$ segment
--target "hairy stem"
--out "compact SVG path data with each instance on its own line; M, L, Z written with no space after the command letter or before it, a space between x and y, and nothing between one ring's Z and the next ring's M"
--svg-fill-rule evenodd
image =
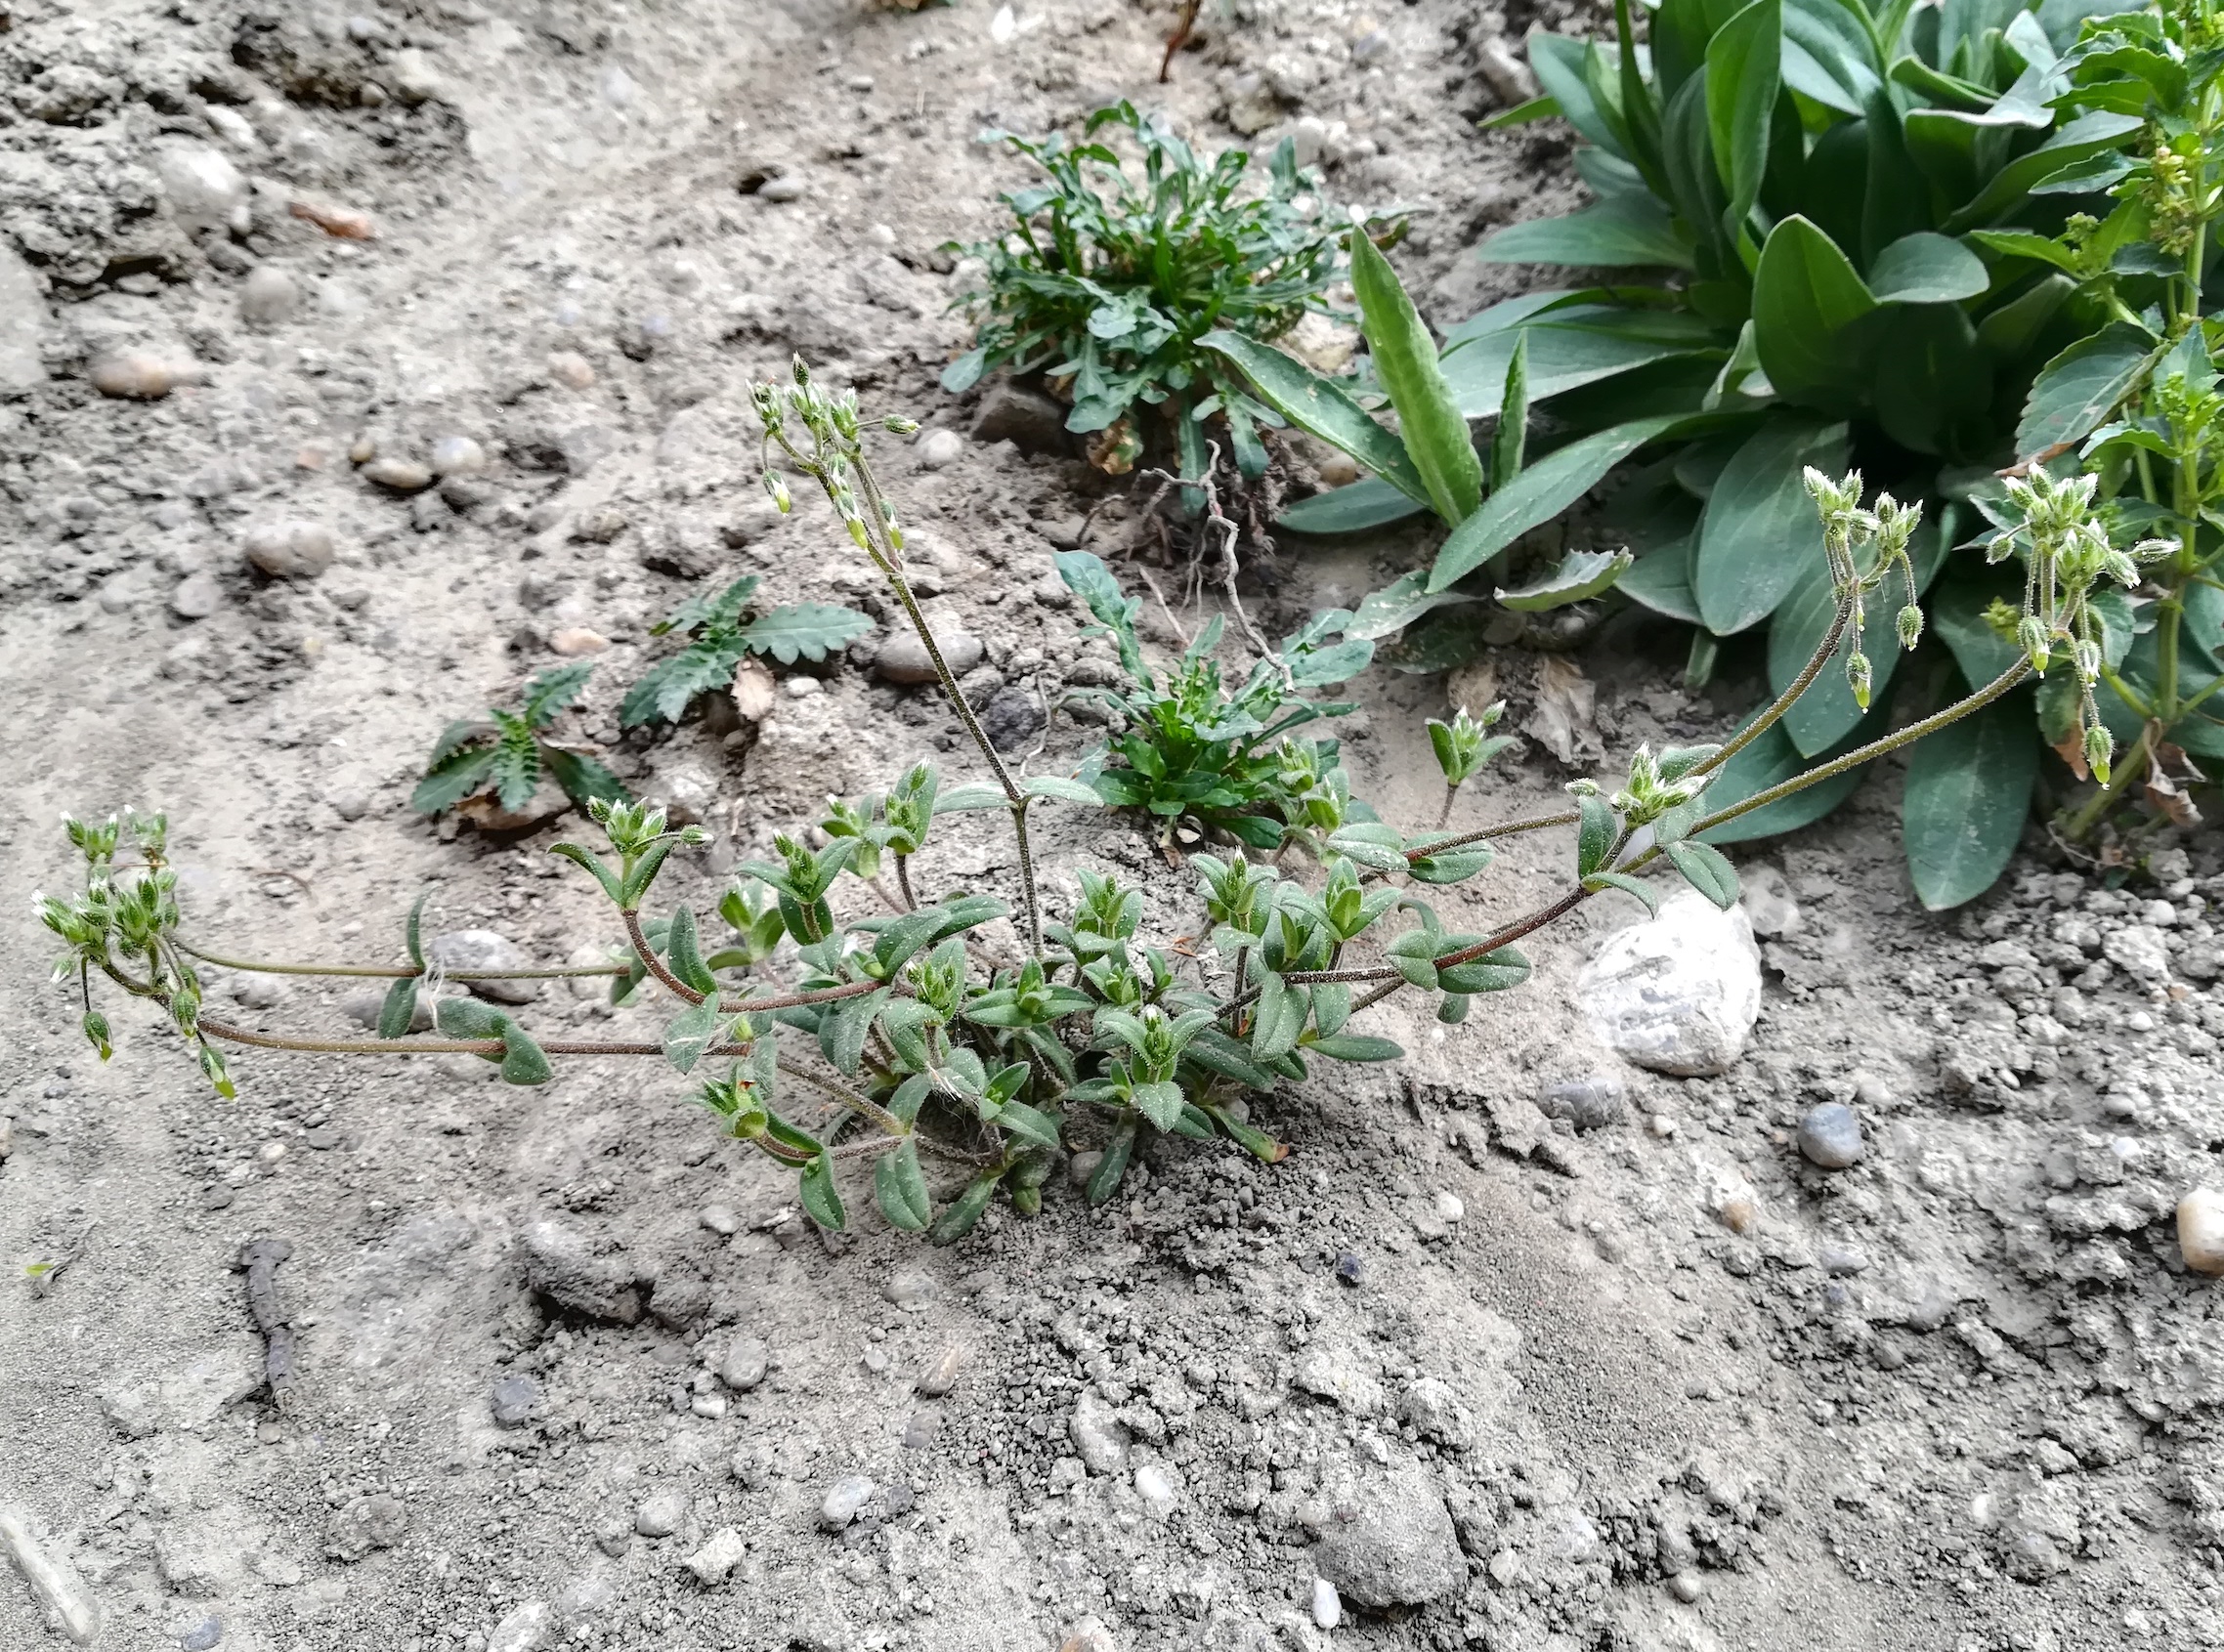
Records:
M1408 862L1456 850L1476 843L1551 827L1576 824L1580 818L1577 812L1565 811L1549 815L1497 824L1405 851Z
M896 853L893 858L897 883L907 911L917 911L920 904L912 885L908 868L910 856Z
M1850 594L1841 597L1834 618L1808 663L1773 703L1719 750L1689 772L1693 778L1714 773L1773 726L1812 685L1836 653L1851 621L1853 599Z
M441 1054L501 1055L504 1047L501 1040L380 1038L337 1039L260 1033L202 1016L196 1024L201 1035L251 1047L314 1053L416 1055ZM542 1052L552 1056L663 1056L661 1043L619 1040L535 1040ZM720 1044L706 1051L706 1056L746 1054L747 1045Z
M198 960L222 968L260 974L387 979L419 977L428 971L412 966L377 966L296 963L245 960L210 952L176 937L172 940L179 951ZM460 982L498 980L559 979L624 975L629 966L618 963L503 970L457 970L442 972L444 979Z
M777 1064L780 1071L799 1080L844 1105L887 1133L898 1137L910 1133L909 1127L891 1113L839 1081L788 1059L780 1059Z

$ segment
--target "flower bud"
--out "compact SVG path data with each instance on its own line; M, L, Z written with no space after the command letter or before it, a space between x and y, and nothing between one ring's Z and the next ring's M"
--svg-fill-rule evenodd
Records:
M2084 753L2087 766L2099 784L2106 787L2110 780L2110 763L2114 747L2113 737L2105 726L2096 722L2087 728L2084 738Z
M1898 614L1897 627L1900 647L1905 651L1912 651L1916 646L1923 628L1923 614L1918 606L1910 604L1902 609Z
M764 486L776 507L784 516L793 508L791 496L783 477L779 473L768 471L764 478Z
M2044 623L2034 615L2026 614L2019 623L2017 633L2018 645L2031 660L2034 669L2042 673L2048 661L2049 650L2049 633Z
M1847 670L1849 686L1858 706L1865 711L1869 706L1871 699L1871 664L1865 654L1856 651L1849 658Z
M794 384L801 389L808 389L812 383L809 369L801 356L797 354L791 358L791 374Z
M916 434L920 427L918 421L900 416L888 416L882 420L883 429L894 435L907 437Z

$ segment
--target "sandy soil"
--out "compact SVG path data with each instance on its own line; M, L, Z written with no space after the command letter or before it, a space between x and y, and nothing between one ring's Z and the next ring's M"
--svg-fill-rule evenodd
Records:
M1489 1648L1506 1652L2203 1647L2224 1643L2224 1297L2178 1259L2169 1212L2224 1155L2214 846L2196 841L2119 892L2034 858L1970 912L1927 918L1905 891L1891 805L1875 786L1825 827L1741 857L1766 909L1767 1001L1749 1050L1726 1077L1671 1080L1621 1065L1587 1029L1574 981L1612 913L1539 939L1537 979L1452 1031L1383 1006L1409 1059L1284 1090L1258 1111L1295 1149L1278 1168L1171 1144L1099 1213L1059 1177L1033 1222L999 1210L955 1249L926 1249L867 1216L828 1243L795 1212L793 1181L717 1142L672 1074L587 1060L526 1091L474 1061L242 1055L237 1102L212 1097L160 1030L119 1009L117 1059L96 1061L28 918L0 930L12 1034L0 1046L0 1493L106 1611L99 1645L277 1652L780 1649ZM1489 41L1568 16L1443 1L1246 0L1154 86L1169 5L1033 0L1001 44L987 0L889 16L825 0L662 4L7 0L0 11L0 673L14 781L0 817L5 910L72 876L57 812L168 806L194 936L241 955L389 960L420 889L442 928L494 928L545 962L613 939L586 890L524 839L437 832L406 800L439 727L511 694L566 630L608 640L575 732L714 832L672 877L699 901L800 810L882 783L921 752L968 767L946 709L872 671L877 640L788 681L753 739L697 721L653 741L618 739L617 697L662 648L649 624L706 582L754 571L780 600L876 601L823 512L773 518L758 492L745 384L800 351L875 403L966 438L943 469L890 438L884 467L925 541L938 607L986 645L968 686L1017 718L1103 671L1048 572L1103 487L1074 459L971 439L976 411L933 384L963 336L943 241L984 233L1017 170L977 130L1043 130L1121 94L1153 100L1208 143L1268 142L1306 118L1339 196L1419 210L1400 265L1440 320L1509 289L1462 253L1487 224L1572 199L1562 135L1483 136ZM1616 628L1585 656L1605 749L1725 727L1740 690L1687 698L1675 641ZM1387 818L1423 825L1435 805L1421 719L1444 709L1443 680L1376 672L1347 730L1352 766ZM1063 814L1046 847L1054 900L1091 864L1144 880L1163 941L1194 925L1193 897L1126 823ZM1419 554L1395 536L1259 566L1248 600L1275 622L1356 596ZM259 1237L290 1244L276 1286L300 1338L298 1393L273 1406L238 1257ZM273 1028L348 1028L349 991L217 975L225 1012ZM1554 886L1564 848L1526 838L1448 909L1480 923ZM286 519L323 525L339 554L320 577L272 581L242 562L243 535ZM364 478L351 448L411 461L455 435L492 455L483 474L406 496ZM1314 1577L1340 1544L1409 1599L1317 1627ZM1806 1164L1792 1132L1825 1099L1861 1114L1867 1153L1838 1173ZM125 347L191 373L159 401L103 398L89 367ZM1010 852L984 828L920 868L937 887L1003 887ZM1569 776L1532 740L1474 819L1544 805ZM661 1019L553 988L525 1016L643 1038ZM59 1647L16 1572L0 1570L0 1648ZM1627 1095L1581 1124L1538 1110L1554 1084L1598 1075ZM1535 655L1495 659L1516 727L1532 717ZM1098 731L1061 711L1034 765L1069 766ZM1148 536L1115 504L1089 530L1108 558ZM873 1487L844 1530L825 1530L829 1491L857 1474ZM295 207L369 214L374 239L335 237ZM708 1586L683 1564L717 1540L737 1558Z

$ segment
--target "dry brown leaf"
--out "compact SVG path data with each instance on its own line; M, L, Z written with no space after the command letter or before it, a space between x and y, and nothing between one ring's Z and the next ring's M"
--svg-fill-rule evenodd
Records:
M746 658L737 666L732 691L736 710L743 720L751 724L760 723L770 714L774 703L776 683L771 671L757 658Z
M1564 765L1576 766L1603 756L1603 746L1596 725L1596 688L1573 661L1559 656L1546 656L1540 663L1533 709L1526 730Z

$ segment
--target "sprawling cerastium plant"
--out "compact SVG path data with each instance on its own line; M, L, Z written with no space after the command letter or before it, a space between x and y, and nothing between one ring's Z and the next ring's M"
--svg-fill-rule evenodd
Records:
M1063 804L1153 810L1150 793L1015 774L985 736L920 616L907 574L902 520L873 474L855 396L822 391L798 363L791 383L753 391L774 463L766 484L785 510L791 474L816 484L916 628L989 778L952 785L922 762L878 796L836 805L816 847L800 833L777 836L772 858L741 865L712 921L659 887L672 853L703 835L640 802L593 802L604 843L554 846L598 885L626 940L626 961L526 974L609 973L620 995L652 978L670 1014L653 1041L541 1039L511 1014L450 989L473 978L429 963L410 913L403 963L354 966L250 963L207 951L185 921L160 816L69 825L86 870L80 893L39 901L41 920L64 945L56 972L82 995L86 1032L106 1057L110 1028L92 998L93 979L160 1006L229 1095L222 1045L377 1054L468 1053L496 1063L513 1083L543 1082L558 1057L657 1057L691 1078L721 1131L797 1173L803 1207L828 1228L846 1221L844 1162L869 1161L877 1208L895 1226L948 1240L970 1229L1000 1191L1025 1214L1069 1146L1101 1147L1088 1199L1108 1200L1150 1132L1226 1139L1271 1163L1287 1149L1250 1120L1246 1097L1305 1077L1312 1061L1394 1061L1397 1044L1362 1029L1364 1012L1395 995L1426 996L1443 1022L1463 1021L1474 996L1518 986L1530 969L1517 943L1609 890L1651 904L1662 866L1725 907L1736 898L1736 876L1707 834L1989 705L2035 670L2071 672L2089 685L2093 582L2120 572L2080 553L2076 534L2031 535L2032 589L2015 656L1986 687L1932 718L1710 814L1707 786L1823 673L1870 599L1891 603L1903 642L1919 622L1895 586L1917 513L1883 498L1864 508L1860 479L1809 475L1839 594L1837 616L1800 679L1730 743L1637 751L1620 777L1573 783L1568 811L1457 831L1406 831L1357 803L1333 754L1282 738L1274 756L1291 769L1273 860L1253 859L1245 829L1206 809L1187 817L1217 841L1186 861L1207 925L1194 953L1160 944L1142 891L1085 868L1070 910L1047 911L1033 852L1035 812ZM206 1013L199 969L204 965L391 979L378 1038L262 1033ZM1495 838L1563 826L1576 828L1566 887L1543 907L1463 928L1438 906L1489 868ZM1018 877L1006 891L931 892L935 853L950 816L1002 808L1014 835ZM1147 699L1119 704L1118 761L1099 758L1095 779L1166 766L1165 733ZM1467 784L1494 749L1487 714L1449 722L1433 735L1448 789ZM1133 641L1115 586L1091 603L1125 651ZM1265 664L1295 673L1317 638L1304 630ZM962 1167L939 1209L921 1155ZM436 1036L407 1034L423 995L435 1001ZM1160 921L1197 933L1184 911Z

